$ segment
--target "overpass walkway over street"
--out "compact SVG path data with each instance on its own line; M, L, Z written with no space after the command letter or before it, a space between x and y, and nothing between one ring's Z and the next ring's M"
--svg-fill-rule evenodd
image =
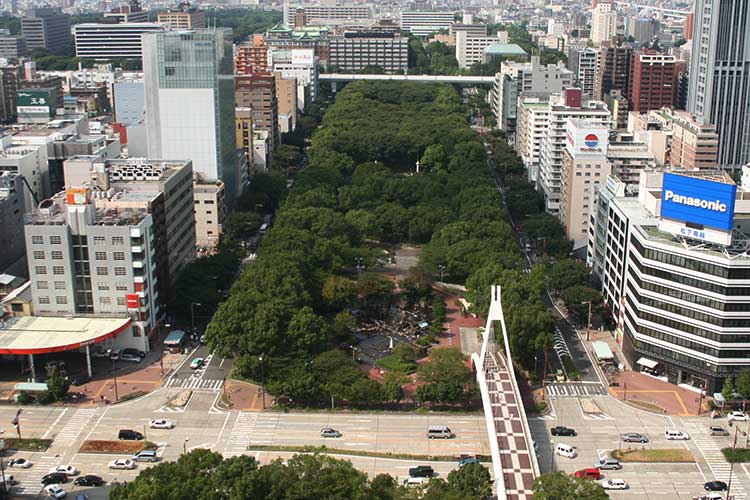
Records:
M502 307L500 286L491 286L491 303L485 329L481 353L472 355L482 399L489 437L495 483L495 493L498 499L517 500L533 500L532 483L540 474L539 465L534 449L529 427L514 372ZM499 325L502 335L499 343L496 338L495 325Z
M457 75L453 76L447 75L412 75L390 74L355 74L333 73L323 73L319 75L319 81L342 82L346 82L359 80L374 81L390 81L428 83L470 84L493 84L495 80L495 76L467 76Z

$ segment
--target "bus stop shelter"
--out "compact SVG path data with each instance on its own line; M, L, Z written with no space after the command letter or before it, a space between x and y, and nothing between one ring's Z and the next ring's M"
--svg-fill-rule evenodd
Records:
M592 347L596 358L598 362L603 363L610 363L614 362L614 356L612 350L606 342L598 341L592 342Z

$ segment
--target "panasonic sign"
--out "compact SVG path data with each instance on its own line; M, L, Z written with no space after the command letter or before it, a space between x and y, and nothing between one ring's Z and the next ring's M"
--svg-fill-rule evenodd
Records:
M733 228L733 220L737 185L728 183L714 181L698 177L694 177L670 173L665 173L663 177L663 184L661 202L661 217L694 225L729 231Z

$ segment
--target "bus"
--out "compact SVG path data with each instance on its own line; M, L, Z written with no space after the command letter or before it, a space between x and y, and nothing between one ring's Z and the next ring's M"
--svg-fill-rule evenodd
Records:
M181 330L172 330L164 341L164 348L173 353L179 353L183 346L187 337L186 333Z

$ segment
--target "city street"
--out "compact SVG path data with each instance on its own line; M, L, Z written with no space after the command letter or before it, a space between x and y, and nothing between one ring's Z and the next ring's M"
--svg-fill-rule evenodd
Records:
M246 451L254 445L323 445L338 449L430 455L490 454L484 418L481 414L447 414L349 413L245 412L221 410L215 406L221 392L201 390L194 392L186 407L178 409L166 405L179 390L170 388L157 390L137 400L104 407L66 408L25 408L20 417L23 437L49 438L54 440L49 451L36 453L22 452L6 454L5 459L20 457L29 458L34 465L29 469L13 469L12 473L19 482L16 493L32 498L42 490L40 479L51 467L62 464L73 464L84 474L96 474L108 481L126 481L134 479L139 471L153 465L139 462L136 469L111 471L107 468L108 462L123 455L79 453L80 445L86 440L116 440L119 429L131 429L144 433L147 439L158 445L157 454L164 460L176 460L183 451L204 448L220 452L228 457L246 453L255 456L262 464L278 457L286 458L294 453ZM381 458L341 456L372 476L382 472L396 476L408 475L408 468L423 462ZM449 425L457 437L451 440L428 440L424 434L429 425ZM148 429L148 421L164 417L177 424L173 430ZM5 434L12 432L10 421L15 414L15 408L0 408L0 422L4 422ZM455 461L445 462L430 462L441 477L457 466ZM339 439L324 439L319 436L320 429L327 426L333 427L343 433ZM106 490L90 491L90 498L106 498ZM68 491L83 489L73 486L72 481L63 486Z
M586 467L592 467L594 462L618 448L688 448L694 456L696 463L674 464L624 463L621 471L603 471L603 478L622 478L629 484L629 490L609 492L611 498L620 499L644 498L650 500L691 499L704 493L703 483L712 480L729 481L730 465L725 462L719 449L731 446L733 437L710 436L708 430L710 425L719 425L730 431L725 419L712 420L706 417L684 417L659 415L632 408L609 396L591 398L603 412L596 415L584 414L579 398L552 398L553 415L530 418L532 434L539 447L539 461L542 473L555 469L571 473ZM733 469L731 493L735 500L747 499L750 489L750 472L745 464L739 464ZM571 459L551 454L556 443L563 443L578 447L578 457ZM646 435L650 440L646 445L620 442L620 433L636 432ZM552 437L548 429L560 425L574 428L579 434L575 437ZM664 436L665 429L677 429L687 432L691 439L687 441L667 441ZM742 423L741 430L747 430L747 424Z

